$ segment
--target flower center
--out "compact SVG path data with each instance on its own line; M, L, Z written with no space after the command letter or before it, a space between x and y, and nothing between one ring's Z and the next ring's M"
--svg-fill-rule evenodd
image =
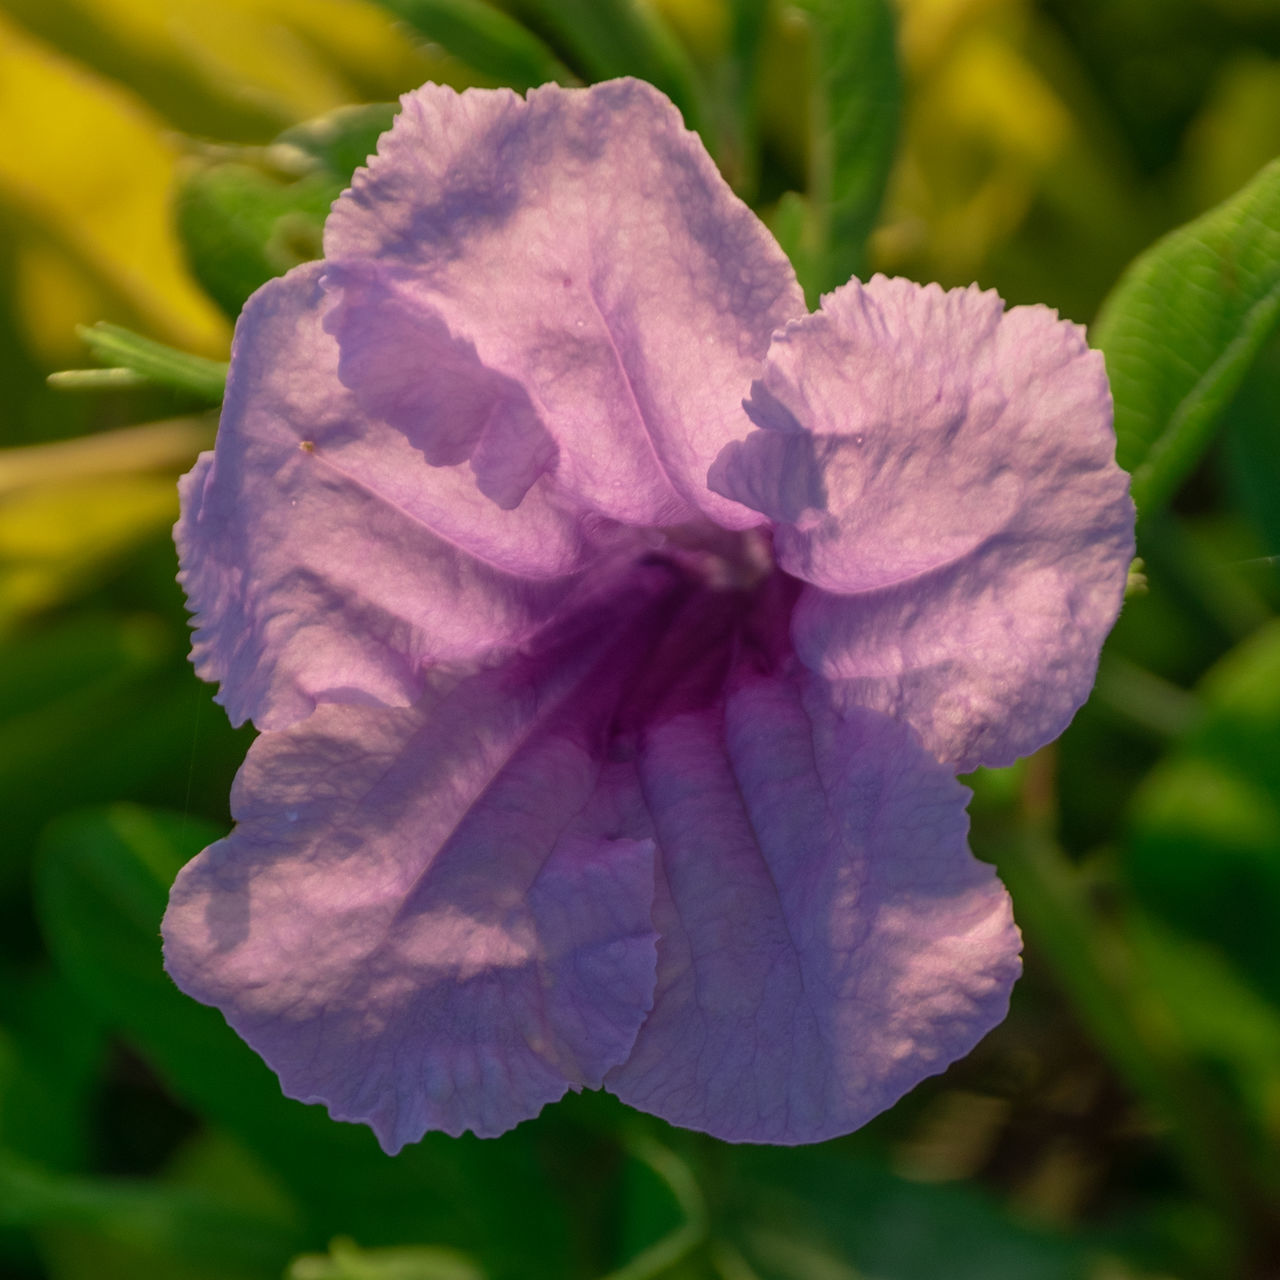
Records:
M750 593L776 571L771 535L759 528L738 532L725 530L708 522L670 527L659 531L653 556L675 564L705 587L713 591Z

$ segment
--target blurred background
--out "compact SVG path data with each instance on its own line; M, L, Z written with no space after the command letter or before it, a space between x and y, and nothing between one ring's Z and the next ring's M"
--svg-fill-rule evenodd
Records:
M1280 4L1275 0L480 0L0 0L0 1250L3 1280L483 1280L489 1278L804 1280L1259 1280L1280 1275L1280 345L1280 181L1246 207L1229 203L1280 150ZM1060 742L1013 769L974 776L973 847L1006 877L1028 947L1010 1018L971 1055L855 1135L808 1150L742 1149L671 1129L599 1095L573 1096L496 1142L433 1137L389 1160L368 1133L289 1100L215 1012L181 997L160 970L158 923L175 869L228 827L227 790L247 745L186 666L187 631L168 530L177 514L174 480L213 439L220 367L226 356L235 313L259 282L319 253L322 217L406 91L431 78L458 86L589 81L624 72L649 78L675 98L734 186L775 229L814 298L856 271L996 287L1010 303L1043 302L1098 328L1126 423L1147 411L1123 338L1141 303L1161 349L1187 364L1177 253L1219 252L1221 297L1244 296L1203 363L1213 409L1177 463L1141 485L1140 568L1088 704ZM1147 252L1146 295L1113 290L1128 263ZM1227 200L1195 241L1153 242ZM1121 462L1147 466L1140 428L1123 428ZM48 386L53 371L98 368Z

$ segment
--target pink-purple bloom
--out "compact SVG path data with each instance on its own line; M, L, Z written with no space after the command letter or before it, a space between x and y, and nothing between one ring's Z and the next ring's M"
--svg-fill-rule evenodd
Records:
M433 1129L497 1135L571 1089L604 1087L635 1107L730 1140L802 1144L849 1132L969 1049L1005 1015L1020 940L996 875L969 854L962 770L1009 763L1058 735L1087 695L1132 557L1133 511L1116 465L1105 370L1080 330L1041 306L1005 309L996 294L880 278L839 288L809 315L788 260L657 90L623 80L583 90L416 91L327 221L324 258L263 286L239 319L218 444L185 479L177 542L196 627L193 658L234 719L262 729L233 788L234 831L183 869L165 921L166 966L184 991L221 1009L295 1096L372 1127L389 1152Z

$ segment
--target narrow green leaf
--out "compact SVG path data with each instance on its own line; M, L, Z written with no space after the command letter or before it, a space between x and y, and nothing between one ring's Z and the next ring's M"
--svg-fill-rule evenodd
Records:
M1134 261L1105 301L1090 338L1105 354L1114 396L1119 462L1133 474L1133 492L1140 516L1147 517L1165 504L1202 455L1261 346L1280 323L1280 163L1279 159L1263 169L1248 186L1209 213L1166 236Z
M195 395L213 404L221 403L225 387L228 364L180 351L114 324L99 322L91 326L80 326L77 331L94 356L112 369L105 372L125 369L152 383Z
M812 217L810 255L814 262L808 279L801 279L810 297L837 287L864 269L866 242L878 216L896 148L900 118L901 78L897 57L895 17L890 0L798 0L811 25L812 84L809 195Z
M729 5L731 50L736 61L750 72L754 71L761 47L770 9L770 0L730 0Z
M52 1173L10 1151L0 1149L0 1225L28 1227L69 1226L87 1229L114 1242L173 1258L223 1265L235 1274L275 1275L298 1246L298 1237L289 1226L266 1216L222 1203L206 1193L152 1182L71 1176Z
M115 367L99 369L76 369L57 371L47 376L47 384L54 389L74 391L129 390L152 385L148 378L128 368Z
M709 85L708 102L715 139L713 151L722 174L740 197L750 204L756 203L759 193L761 162L760 134L761 58L765 43L770 5L769 0L728 0L728 48L705 69Z
M471 68L501 84L520 90L552 81L572 83L572 75L541 40L514 18L482 0L379 0L380 4L429 40L437 44Z
M716 143L709 130L709 116L699 78L686 51L653 8L636 0L521 0L516 9L529 15L538 25L552 34L590 81L630 75L653 84L669 96L683 114L687 126L697 131L714 154Z

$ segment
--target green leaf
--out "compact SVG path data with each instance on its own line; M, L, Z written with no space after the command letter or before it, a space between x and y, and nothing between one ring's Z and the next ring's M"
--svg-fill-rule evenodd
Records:
M230 317L238 314L248 296L267 280L322 254L323 225L333 202L350 183L352 172L374 152L379 135L389 128L398 108L392 103L341 108L283 132L268 148L214 148L192 159L178 189L175 206L178 231L189 264L198 281Z
M541 40L515 19L482 0L378 0L381 5L474 70L500 84L521 90L548 82L572 82L573 77Z
M44 971L33 974L16 965L0 967L0 1148L56 1168L73 1168L84 1161L88 1146L88 1110L104 1048L101 1031L82 1002L60 976Z
M973 1188L909 1182L869 1162L818 1149L783 1151L746 1147L736 1156L731 1216L734 1245L760 1280L870 1280L1048 1280L1080 1280L1087 1257L1082 1243L1019 1224Z
M1280 568L1280 482L1280 334L1276 334L1258 356L1226 414L1225 449L1231 483L1240 508L1250 517L1273 569Z
M109 810L66 817L54 823L43 844L36 885L38 912L52 953L85 998L110 1023L120 1026L168 1012L167 985L162 979L157 930L169 885L185 858L222 834L212 824L116 805ZM205 1046L194 1044L185 1047L193 1057L205 1053ZM173 1052L182 1052L182 1046L174 1042Z
M1158 765L1135 798L1125 863L1131 882L1146 907L1178 930L1217 948L1255 988L1280 1008L1280 954L1275 945L1275 923L1280 917L1280 622L1274 622L1231 652L1202 682L1198 691L1204 713L1181 749Z
M1267 166L1239 193L1207 214L1168 235L1134 261L1104 303L1090 338L1105 354L1114 396L1119 463L1133 474L1133 492L1140 516L1147 517L1165 504L1202 455L1261 346L1280 323L1280 159Z
M709 119L703 89L689 56L656 11L640 0L522 0L514 6L555 37L590 81L630 75L649 82L667 94L683 114L687 126L699 133L714 155L716 141L709 133Z
M804 288L810 307L816 306L821 290L817 282L822 275L821 248L816 239L817 219L809 199L794 191L787 191L764 216L767 225L794 268L798 279Z
M249 296L266 281L322 254L322 227L331 203L342 188L308 163L302 176L281 173L259 164L227 159L192 167L179 186L176 203L177 228L193 275L228 316L236 316Z
M0 1148L0 1226L41 1227L74 1227L150 1257L194 1263L200 1276L244 1275L265 1277L276 1275L299 1242L295 1231L274 1218L226 1204L201 1192L150 1182L54 1174L12 1152Z
M744 201L754 206L758 201L761 172L761 66L770 9L769 0L728 0L728 28L722 49L714 35L708 41L713 49L705 50L699 63L707 80L707 106L715 145L709 146L726 181ZM704 7L715 12L725 6L712 3Z
M878 216L897 145L902 88L897 58L895 13L888 0L798 0L811 28L812 85L809 196L811 215L807 246L812 265L803 283L812 305L818 294L839 286L864 269L866 242Z
M398 103L374 103L343 107L292 127L279 135L270 152L279 159L284 148L295 148L309 159L314 173L327 179L339 193L349 185L352 174L375 152L379 137L390 129L400 108Z
M47 384L55 389L72 391L133 390L154 385L147 377L130 369L122 367L71 369L55 371L47 376Z
M1276 1154L1280 1137L1280 1118L1275 1115L1274 1100L1280 1096L1280 1007L1264 998L1219 947L1208 945L1164 925L1137 909L1126 914L1126 929L1146 984L1159 993L1187 1048L1227 1076L1253 1122L1258 1138L1257 1153L1270 1152L1273 1186L1280 1178Z
M221 1015L181 994L162 970L159 929L169 886L182 863L221 832L205 823L129 805L63 817L48 829L36 874L38 915L52 954L82 996L154 1068L175 1094L200 1114L224 1126L293 1192L310 1215L309 1228L323 1238L340 1231L373 1245L423 1237L473 1253L492 1276L538 1280L568 1273L566 1213L541 1174L527 1127L490 1142L433 1134L393 1159L384 1156L366 1127L333 1122L322 1109L284 1098L271 1071L226 1025Z
M991 1199L973 1188L912 1182L896 1175L878 1161L832 1145L791 1150L744 1146L728 1151L710 1140L673 1134L686 1157L642 1135L629 1144L633 1158L627 1167L650 1175L624 1182L624 1229L635 1214L666 1232L657 1243L638 1253L604 1280L700 1279L713 1275L723 1280L973 1280L1081 1280L1099 1250L1097 1240L1073 1238L1020 1223ZM672 1228L669 1202L679 1206L678 1225Z
M114 324L99 322L91 326L79 326L77 332L95 357L110 368L100 372L111 375L125 369L142 381L188 393L212 404L221 403L228 367L226 363L180 351ZM69 371L49 377L51 385L74 386L77 375L99 371Z
M770 0L729 0L730 34L730 46L734 60L746 71L748 81L756 67L767 25L770 8Z
M224 807L226 788L247 738L232 730L191 675L184 656L189 641L181 624L166 626L153 614L118 615L85 612L32 629L0 646L0 665L7 676L0 700L0 804L6 813L6 857L0 861L0 888L22 873L41 830L71 802L82 805L122 798L146 800L189 795L196 810L217 813ZM160 551L171 564L172 547ZM8 941L0 929L0 949Z

